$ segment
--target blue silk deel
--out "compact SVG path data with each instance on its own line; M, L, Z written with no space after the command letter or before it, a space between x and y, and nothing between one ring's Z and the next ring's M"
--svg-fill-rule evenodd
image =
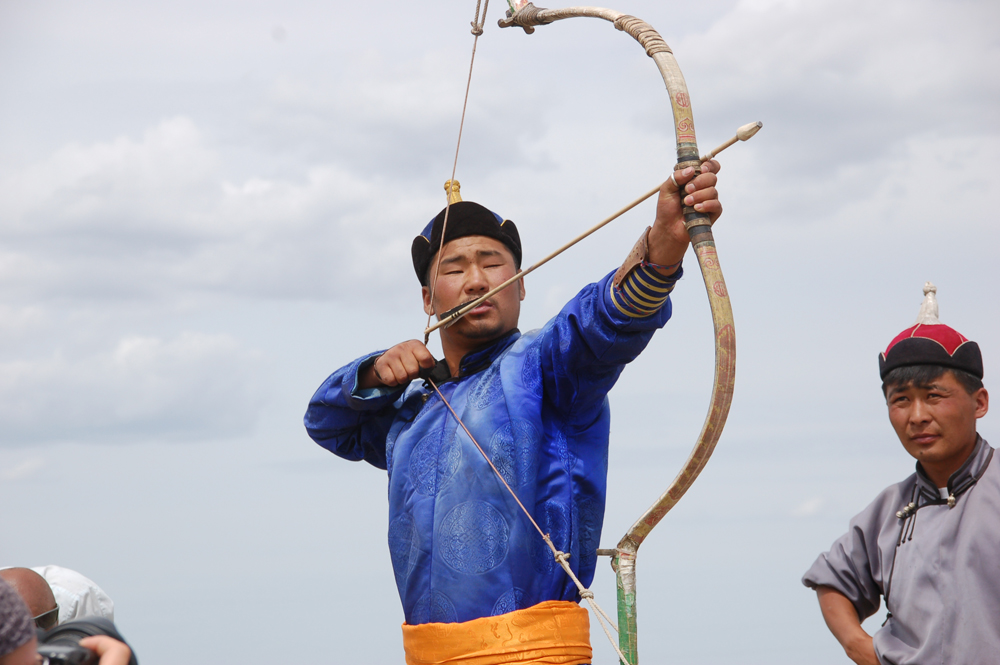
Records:
M359 359L332 374L314 394L304 419L314 441L344 459L366 461L389 472L389 549L407 624L457 622L506 613L548 600L579 601L578 591L481 454L438 397L419 380L402 390L358 390L357 374L375 360L377 353ZM634 359L670 317L670 302L650 317L627 317L611 302L611 275L586 287L541 329L521 335L516 330L462 359L460 375L442 383L439 388L556 548L571 554L570 565L585 586L593 581L605 507L610 420L607 396L626 363Z

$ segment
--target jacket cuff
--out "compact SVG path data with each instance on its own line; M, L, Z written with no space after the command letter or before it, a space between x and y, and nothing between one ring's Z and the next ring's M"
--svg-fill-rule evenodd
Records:
M345 377L345 384L350 383L349 396L353 399L363 401L377 400L400 392L404 387L377 386L370 388L359 388L360 374L371 366L386 351L377 351L356 361Z

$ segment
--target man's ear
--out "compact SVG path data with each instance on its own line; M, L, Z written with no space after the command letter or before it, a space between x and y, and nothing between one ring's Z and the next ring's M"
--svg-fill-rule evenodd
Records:
M981 388L973 395L976 405L976 410L975 414L977 419L985 416L988 411L988 406L989 398L987 390L985 388Z
M431 296L429 287L423 286L421 290L423 302L423 307L425 314L429 315L429 316L434 314L434 310L431 301Z
M518 281L519 287L519 298L522 302L525 298L526 292L524 280L523 278ZM518 269L516 274L520 274L522 271Z

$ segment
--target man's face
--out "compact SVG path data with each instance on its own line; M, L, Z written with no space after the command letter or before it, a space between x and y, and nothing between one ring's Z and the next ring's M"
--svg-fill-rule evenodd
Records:
M960 467L972 452L976 442L976 420L985 415L988 409L988 394L984 387L969 395L949 370L926 386L902 385L889 386L887 393L887 402L890 420L900 440L907 452L921 463L927 473L942 487L948 476Z
M430 300L431 296L429 287L422 287L425 313L439 315L475 299L515 275L517 271L511 251L500 241L484 236L467 236L447 242L441 251L441 260L434 291L434 304ZM447 329L442 329L442 335L450 337L456 344L470 349L497 338L516 327L519 319L520 303L525 295L523 280L494 295ZM430 275L433 280L436 257L431 260Z

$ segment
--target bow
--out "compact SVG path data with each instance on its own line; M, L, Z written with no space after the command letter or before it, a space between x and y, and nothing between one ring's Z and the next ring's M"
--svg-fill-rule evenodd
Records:
M631 527L614 550L598 552L613 556L612 564L617 576L620 651L631 665L637 665L635 559L639 547L652 530L689 489L709 460L720 437L731 405L735 379L735 332L732 311L709 219L704 215L685 205L684 210L685 223L705 284L711 307L715 339L715 373L710 405L702 430L684 465L669 487ZM499 23L501 28L519 26L532 35L534 27L563 19L577 17L599 18L613 23L616 29L626 32L639 42L657 65L670 97L677 145L678 169L690 167L701 170L690 99L682 73L670 48L658 33L645 21L613 10L590 7L543 9L523 0L517 0Z

